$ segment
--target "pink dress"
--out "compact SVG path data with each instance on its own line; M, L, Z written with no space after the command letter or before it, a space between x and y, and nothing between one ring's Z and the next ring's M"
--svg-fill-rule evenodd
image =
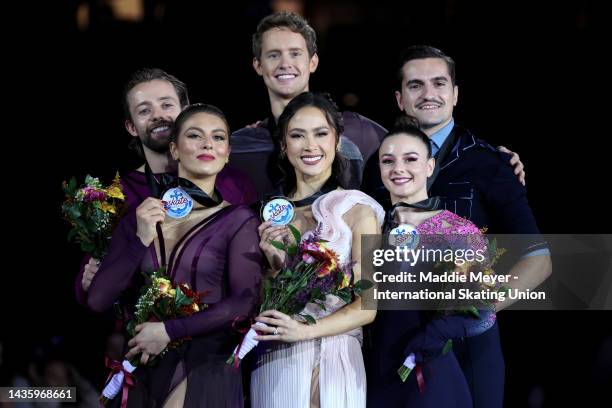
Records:
M366 407L366 378L361 348L362 338L362 328L357 328L343 334L294 343L262 342L256 350L257 360L251 378L251 404L253 408L270 407L283 407L307 408L311 406L311 386L315 391L318 383L320 408L343 408ZM384 219L384 210L375 200L358 190L335 190L320 197L312 204L312 211L321 233L321 238L330 241L326 244L337 253L341 263L351 262L352 232L342 218L354 205L366 205L374 210L378 222L381 226ZM335 296L328 295L325 303L326 311L314 304L308 304L305 308L310 315L318 319L329 315L347 304ZM312 230L304 234L304 238L310 235Z

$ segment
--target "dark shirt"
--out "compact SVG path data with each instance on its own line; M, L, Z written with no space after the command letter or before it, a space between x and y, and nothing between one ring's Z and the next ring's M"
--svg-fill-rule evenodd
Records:
M279 149L274 140L276 129L275 119L269 118L259 123L257 127L240 129L232 134L232 152L230 156L230 166L249 174L258 194L258 199L262 199L275 191L282 176L277 164ZM340 141L339 153L348 163L348 167L341 176L346 188L358 188L361 183L364 164L369 157L378 149L380 142L386 133L385 129L371 120L352 112L342 112L345 129Z

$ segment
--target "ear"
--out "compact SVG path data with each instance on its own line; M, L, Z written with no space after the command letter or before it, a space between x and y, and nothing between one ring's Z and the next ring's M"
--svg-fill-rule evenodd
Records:
M318 66L319 62L319 58L317 53L315 53L310 59L309 65L309 69L310 73L314 73L316 70Z
M428 159L427 164L427 177L431 177L433 173L435 166L435 158L431 157L433 158Z
M173 159L176 161L180 161L179 160L178 148L175 142L170 142L169 145L169 150Z
M458 86L455 85L454 88L454 95L453 106L457 106L456 105L458 101L458 92L459 94Z
M395 96L398 107L401 110L399 111L404 111L403 105L402 102L402 96L401 92L397 91L395 91Z
M260 62L255 56L253 59L252 66L259 76L261 76L263 75Z
M136 130L132 121L126 119L124 123L124 125L127 131L130 135L134 137L138 137Z

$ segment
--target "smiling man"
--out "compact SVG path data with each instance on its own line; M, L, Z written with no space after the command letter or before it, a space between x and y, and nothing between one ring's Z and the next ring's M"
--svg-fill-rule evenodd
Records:
M454 108L458 101L459 89L456 82L454 60L438 49L428 46L412 46L404 51L398 67L398 88L394 93L400 110L417 119L422 130L429 137L436 162L433 174L428 180L429 196L439 196L443 208L471 221L480 228L487 227L489 233L504 234L523 234L530 238L525 240L517 261L508 273L516 278L507 285L511 288L535 288L551 274L551 262L546 243L541 240L536 222L528 203L525 187L514 173L510 161L510 156L497 150L486 142L475 137L470 131L455 124L453 117ZM471 390L474 408L503 407L504 375L504 364L498 328L496 323L491 329L480 335L454 342L453 349L459 360ZM379 165L371 160L366 171L366 178L380 179ZM373 184L369 181L370 192L380 198L380 181ZM508 306L513 302L506 301L495 304L498 311Z
M131 75L124 88L123 95L124 127L132 137L130 148L135 151L144 162L140 167L122 175L121 182L126 198L127 211L134 209L145 199L150 196L159 196L165 187L160 184L163 173L175 173L178 164L172 158L169 151L170 138L176 117L189 103L187 85L174 76L158 68L145 68L136 71ZM242 172L226 167L218 175L216 185L225 200L233 204L249 203L255 199L255 191L247 176ZM85 305L89 287L98 269L98 260L86 256L76 280L75 285L77 301ZM147 164L151 172L146 170Z
M316 41L316 33L303 17L289 12L280 12L268 16L261 20L252 39L253 67L257 74L262 77L268 91L271 113L268 118L254 125L239 130L232 135L232 152L229 165L249 173L261 199L272 192L282 176L276 166L279 149L278 142L274 140L276 122L287 104L296 96L309 90L310 75L316 71L319 63ZM386 131L378 124L362 116L352 112L342 112L345 130L340 140L339 153L348 162L349 170L342 173L346 175L345 183L348 187L358 188L361 183L363 164L377 149Z

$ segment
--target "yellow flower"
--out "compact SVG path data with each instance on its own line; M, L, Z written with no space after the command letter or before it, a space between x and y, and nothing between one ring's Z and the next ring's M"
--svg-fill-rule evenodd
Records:
M108 212L114 214L116 213L116 209L115 206L106 202L102 202L100 205L100 209L105 212Z
M339 288L340 289L342 289L348 287L350 283L350 275L346 273L343 274L343 279Z
M168 292L171 288L171 283L168 279L162 278L157 278L153 280L156 287L157 286L160 292L160 293L164 294Z
M106 192L109 198L115 198L121 200L125 200L125 196L122 191L121 187L116 185L113 185L107 189Z
M194 312L198 312L200 309L198 305L199 304L193 303L192 305L192 309Z

